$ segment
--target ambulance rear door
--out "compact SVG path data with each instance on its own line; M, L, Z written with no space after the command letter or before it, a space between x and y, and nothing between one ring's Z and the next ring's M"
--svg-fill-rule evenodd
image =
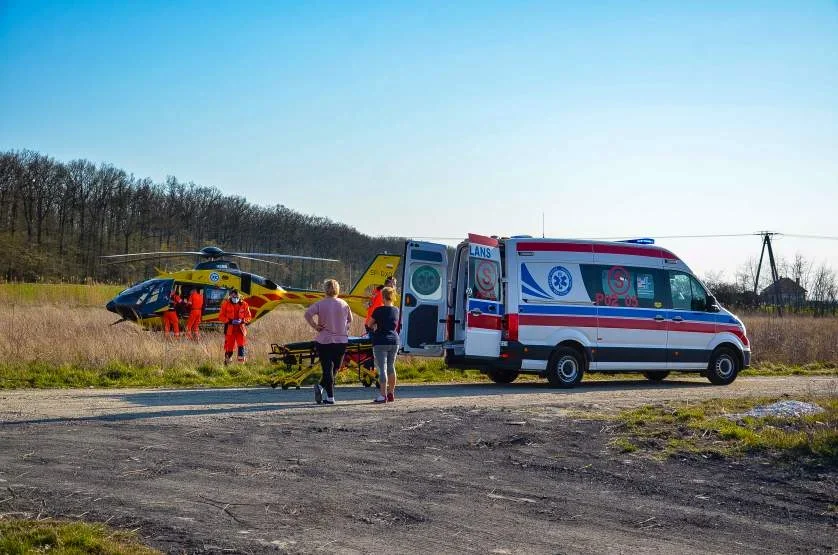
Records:
M501 278L501 262L499 244L497 239L469 233L469 257L466 284L466 318L464 352L467 357L487 357L496 358L500 356L501 326L503 312Z
M439 244L416 241L407 241L405 249L402 280L403 290L401 305L401 325L400 338L403 351L412 355L427 356L438 356L443 354L443 344L446 338L448 275L448 265L447 246Z

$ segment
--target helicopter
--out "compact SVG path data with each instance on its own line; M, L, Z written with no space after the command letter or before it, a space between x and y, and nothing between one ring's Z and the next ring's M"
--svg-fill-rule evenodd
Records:
M204 299L201 324L217 324L221 303L231 290L236 289L249 305L253 322L281 304L295 304L307 306L323 298L325 294L319 291L281 286L269 279L240 269L237 263L226 258L237 258L277 264L264 258L268 257L289 259L339 262L335 259L268 253L226 252L216 246L207 246L198 251L129 253L102 256L114 263L125 263L157 258L196 256L204 258L192 268L174 271L157 270L157 276L135 284L119 293L106 304L106 309L121 317L115 324L125 321L134 322L145 328L162 328L161 313L168 309L171 291L182 295L195 288L203 292ZM378 254L347 294L340 295L357 315L365 316L369 297L376 286L383 284L386 277L394 275L401 259L398 255Z

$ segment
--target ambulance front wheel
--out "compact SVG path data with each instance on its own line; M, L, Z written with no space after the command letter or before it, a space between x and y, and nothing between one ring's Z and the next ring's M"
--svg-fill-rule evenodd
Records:
M488 375L493 382L500 384L507 384L511 383L516 380L520 373L519 371L513 370L498 370L496 369L488 371Z
M569 347L559 347L553 353L548 364L547 373L547 377L551 386L562 388L570 388L575 386L581 381L584 373L584 357L577 351Z
M727 347L720 347L714 352L707 370L706 376L713 385L727 385L733 382L737 376L740 369L740 360L736 353L731 349Z

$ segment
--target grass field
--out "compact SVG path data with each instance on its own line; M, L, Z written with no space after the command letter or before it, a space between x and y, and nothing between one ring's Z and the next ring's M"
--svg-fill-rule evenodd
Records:
M611 445L623 452L641 452L659 458L686 453L721 456L739 456L747 453L760 452L797 461L834 463L838 456L838 400L834 397L801 399L816 404L825 410L821 413L791 417L747 417L738 416L757 406L772 404L778 400L756 398L722 399L686 404L648 406L621 412L607 430L614 436ZM604 414L596 418L613 422L614 415ZM590 418L591 414L587 412L576 416Z
M269 344L311 340L314 334L304 321L301 308L290 305L275 310L249 328L249 363L223 367L222 336L216 332L208 332L198 341L166 339L160 332L148 331L128 322L112 325L118 318L104 309L104 304L121 288L111 286L0 284L0 388L37 387L216 386L243 386L268 384L279 370L268 362ZM838 373L838 319L816 319L809 317L772 318L765 316L745 316L752 344L754 368L747 374ZM444 368L441 360L401 357L397 363L400 379L407 381L469 381L487 379L477 371L457 371ZM357 373L342 372L339 377L344 382L357 381ZM361 322L356 320L351 333L359 335L363 332ZM584 379L610 379L607 375L591 374Z
M48 553L58 555L98 554L105 555L153 555L161 552L141 545L133 533L111 530L102 525L79 522L65 522L50 520L34 520L4 519L0 515L0 553L11 555L21 555L39 553Z

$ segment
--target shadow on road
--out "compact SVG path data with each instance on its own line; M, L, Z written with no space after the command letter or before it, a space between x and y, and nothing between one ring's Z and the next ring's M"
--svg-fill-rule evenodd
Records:
M636 390L692 388L713 387L708 383L672 380L660 383L636 380L588 381L572 389L557 389L550 387L548 383L478 384L417 384L399 385L397 393L401 399L477 397L482 396L543 394L572 395L592 391L598 392ZM313 398L313 387L304 387L298 390L294 389L284 390L267 388L151 391L114 395L120 400L145 406L177 406L194 405L275 403L279 400L294 403L311 403ZM370 400L376 393L375 389L356 386L340 386L335 389L338 401L357 401Z
M96 397L106 403L106 414L72 417L53 417L5 422L0 425L7 426L26 424L94 421L115 422L174 417L260 413L276 411L309 410L315 408L312 388L282 390L264 387L258 388L171 390L161 390L118 393ZM656 390L701 389L714 386L704 382L669 380L658 384L642 380L610 380L585 382L572 389L553 389L546 383L480 384L422 384L401 386L396 390L399 400L452 398L544 394L563 397L591 393ZM339 404L334 407L323 407L324 410L340 410L341 406L363 406L370 402L375 394L375 389L356 386L339 386L335 394ZM163 409L159 410L131 410L139 407Z

